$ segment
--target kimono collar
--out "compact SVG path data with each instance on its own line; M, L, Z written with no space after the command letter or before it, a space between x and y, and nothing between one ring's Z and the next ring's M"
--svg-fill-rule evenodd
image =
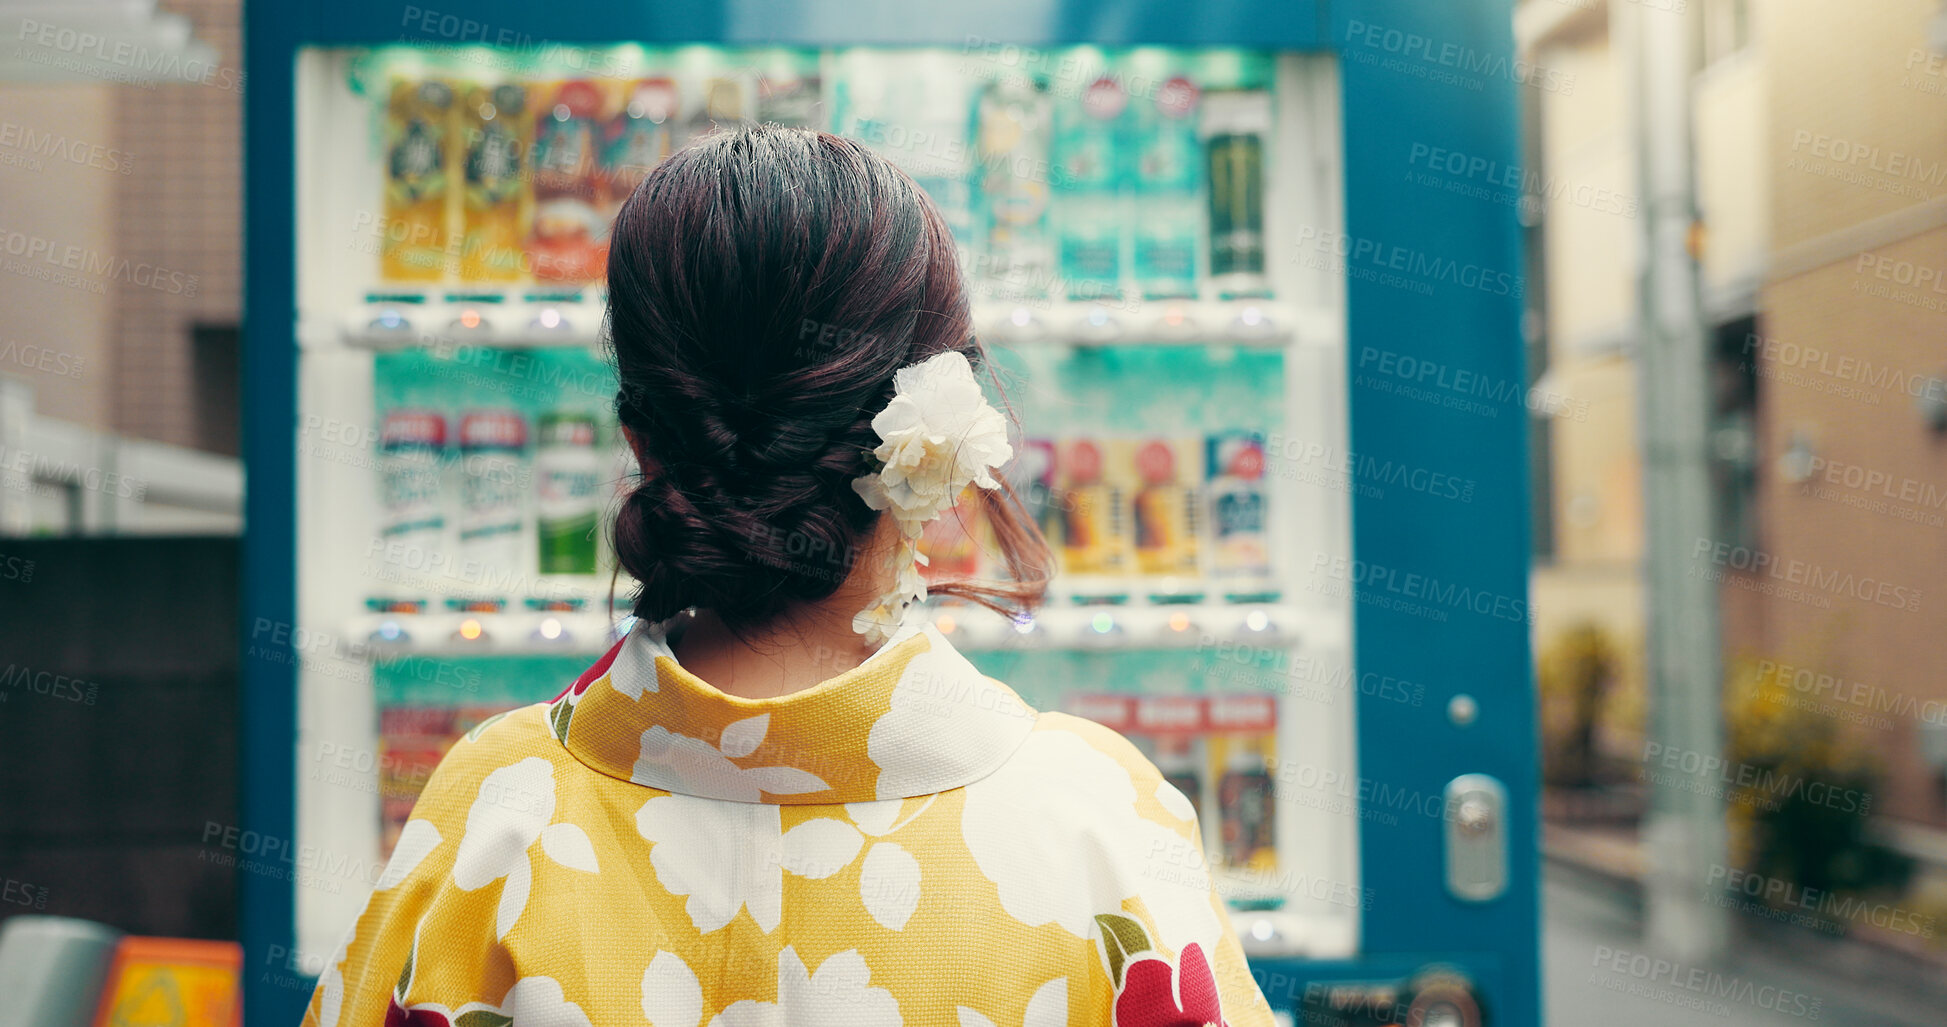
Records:
M724 800L781 804L835 804L921 796L973 783L997 769L1031 732L1036 715L1008 686L982 675L933 627L903 629L862 665L796 693L756 700L727 695L679 666L666 640L671 623L639 625L549 706L551 731L579 761L605 775L677 793Z

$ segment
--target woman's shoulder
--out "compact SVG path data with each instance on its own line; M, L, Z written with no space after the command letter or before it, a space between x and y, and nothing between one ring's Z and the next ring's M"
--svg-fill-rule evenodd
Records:
M422 817L440 812L442 807L452 806L460 814L476 799L483 784L498 774L505 775L512 768L527 766L530 771L542 769L529 761L545 762L548 777L564 758L572 760L553 732L550 716L554 704L541 702L495 714L478 723L455 742L435 768L419 798L414 817Z
M1123 765L1133 773L1160 774L1152 763L1133 743L1116 731L1097 722L1069 713L1043 710L1037 712L1035 728L1036 732L1058 732L1079 740L1091 748Z
M1113 729L1072 714L1040 710L1032 730L1002 770L983 783L1016 792L1019 801L1063 811L1092 808L1108 803L1118 808L1133 808L1164 823L1183 822L1192 807L1139 748Z

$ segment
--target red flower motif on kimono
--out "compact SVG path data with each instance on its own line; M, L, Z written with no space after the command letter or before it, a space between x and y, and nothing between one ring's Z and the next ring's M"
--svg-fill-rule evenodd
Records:
M395 995L389 1003L383 1027L452 1027L453 1022L449 1013L442 1008L435 1006L422 1005L409 1009L402 1006Z
M1157 955L1147 955L1131 960L1124 969L1122 985L1114 1004L1114 1027L1225 1027L1218 988L1211 968L1199 944L1190 942L1181 952L1177 967Z

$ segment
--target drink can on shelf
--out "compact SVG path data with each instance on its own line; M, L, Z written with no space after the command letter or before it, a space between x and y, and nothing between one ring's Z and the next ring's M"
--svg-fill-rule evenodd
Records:
M1263 215L1263 182L1266 139L1271 126L1270 94L1257 90L1223 90L1204 94L1202 124L1208 180L1210 274L1215 288L1221 296L1254 296L1267 294Z

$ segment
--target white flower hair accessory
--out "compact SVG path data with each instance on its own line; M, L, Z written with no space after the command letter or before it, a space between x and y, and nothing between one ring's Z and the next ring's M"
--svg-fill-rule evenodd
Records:
M928 562L917 546L925 525L953 507L968 484L991 490L1001 486L992 473L1012 457L1005 419L986 399L964 354L950 350L895 372L893 399L870 423L882 441L872 452L881 469L853 480L853 487L872 510L890 511L899 527L900 539L892 558L898 576L893 588L855 616L852 628L877 645L889 640L912 605L925 599L928 591L918 568Z

